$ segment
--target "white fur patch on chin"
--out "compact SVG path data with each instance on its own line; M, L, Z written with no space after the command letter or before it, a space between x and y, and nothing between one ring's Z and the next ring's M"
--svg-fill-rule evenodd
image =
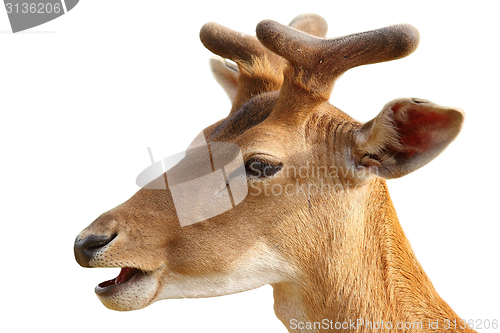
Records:
M293 275L293 268L279 255L263 243L259 243L244 255L245 257L234 263L233 267L223 273L201 276L171 275L167 277L162 289L155 300L181 298L198 298L220 296L241 292L257 288L267 284L272 284L290 280Z
M151 304L158 288L158 284L154 273L142 278L137 282L134 278L125 285L121 287L115 292L113 292L108 295L97 295L100 300L107 308L118 311L130 311L144 308Z

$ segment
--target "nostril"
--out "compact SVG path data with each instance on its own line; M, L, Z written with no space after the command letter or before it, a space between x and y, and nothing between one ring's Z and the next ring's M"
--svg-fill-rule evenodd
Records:
M84 250L88 250L93 251L103 247L110 243L114 238L116 238L117 234L113 234L111 237L107 236L96 236L92 235L85 239L81 245Z
M117 236L117 234L114 234L110 236L103 236L91 235L83 239L76 239L74 246L74 251L75 257L77 261L81 266L88 267L90 266L89 263L96 252L98 250L104 247L114 240Z

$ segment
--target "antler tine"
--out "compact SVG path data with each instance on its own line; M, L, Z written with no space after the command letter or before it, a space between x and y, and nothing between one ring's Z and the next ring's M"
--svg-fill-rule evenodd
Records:
M236 61L250 62L255 57L269 56L278 59L275 55L267 50L259 41L256 37L238 32L219 24L213 22L209 22L202 27L200 31L200 38L205 47L214 53L222 57ZM326 36L327 26L326 20L317 14L302 14L293 19L290 23L289 26L315 36L322 37Z
M259 23L257 27L257 38L270 50L288 60L295 70L295 76L301 78L301 84L311 92L328 99L335 79L349 69L357 66L393 60L407 56L415 50L419 41L419 33L413 26L406 24L395 25L375 30L333 39L324 39L314 37L271 20L266 20Z
M205 47L214 53L222 57L235 61L238 65L239 70L237 91L233 100L230 114L235 112L247 101L254 96L264 92L279 90L283 80L282 69L284 66L284 62L282 58L267 49L260 43L256 37L238 32L216 23L211 22L204 25L200 31L200 38Z
M222 57L235 61L239 68L238 89L234 98L231 113L235 112L244 103L253 96L265 92L279 90L283 81L283 69L287 62L277 54L264 47L256 37L238 32L216 23L211 22L204 25L201 29L200 34L200 38L205 47L214 53ZM321 16L314 14L304 14L295 18L290 24L293 28L298 29L310 34L322 36L326 34L327 25L325 20Z
M245 34L235 31L217 23L209 22L202 27L200 31L200 39L205 47L214 53L222 57L238 62L250 62L253 57L260 57L271 53L265 49L255 36Z

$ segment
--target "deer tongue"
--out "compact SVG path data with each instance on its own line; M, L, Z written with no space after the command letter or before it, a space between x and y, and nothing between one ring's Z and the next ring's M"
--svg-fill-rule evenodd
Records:
M117 285L125 282L131 279L134 274L139 270L135 268L125 267L123 268L122 268L119 274L116 278L103 282L98 285L101 288L107 287L113 285Z

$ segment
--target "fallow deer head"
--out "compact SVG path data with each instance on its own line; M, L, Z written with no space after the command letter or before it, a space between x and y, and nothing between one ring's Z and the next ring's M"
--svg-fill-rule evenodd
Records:
M417 261L399 224L384 180L403 176L423 166L439 154L459 133L464 115L459 109L443 107L418 98L402 98L389 102L376 117L366 123L360 123L329 103L330 94L337 78L352 67L399 59L415 51L419 41L418 31L410 25L403 24L326 40L326 23L320 16L310 14L298 16L287 26L268 20L258 23L255 37L243 34L214 23L204 25L200 34L202 43L215 54L235 62L236 66L220 58L210 60L214 75L233 102L228 117L204 129L202 138L208 143L229 142L240 147L245 167L248 193L243 201L224 213L187 226L180 225L167 180L173 173L191 177L200 162L199 154L188 152L181 162L124 203L103 214L79 234L75 242L75 259L84 267L122 267L119 277L96 286L96 293L105 306L117 310L131 310L143 308L160 299L219 296L243 291L269 284L274 286L275 312L290 330L291 320L344 320L361 316L375 320L418 319L456 316L439 297ZM210 197L201 201L193 197L193 206L210 205L220 189L209 189ZM167 181L167 186L156 186Z

